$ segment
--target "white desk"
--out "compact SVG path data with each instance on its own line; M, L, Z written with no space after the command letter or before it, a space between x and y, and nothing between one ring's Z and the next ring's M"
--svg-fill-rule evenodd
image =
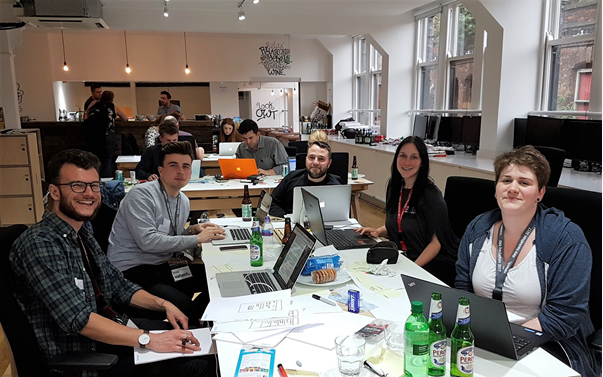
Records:
M569 368L542 349L538 349L519 362L477 348L475 363L475 376L499 377L556 376L578 376L578 373ZM285 338L276 348L276 363L282 363L286 368L301 369L323 373L338 367L335 351L330 351L291 339ZM206 268L210 297L221 297L215 277L217 270L211 266L228 264L237 270L250 270L248 255L219 251L217 247L210 244L203 244L203 258ZM401 293L400 297L386 299L380 296L381 300L374 303L383 306L371 312L378 318L389 320L404 321L410 311L410 304L399 275L393 278L370 275L376 282L385 286L398 288ZM237 358L242 345L223 341L216 341L220 366L221 375L225 377L234 376ZM403 273L423 279L441 283L431 275L405 257L400 257L397 265L388 265L399 273ZM348 263L365 259L367 249L342 251L340 255ZM297 284L293 296L310 294L324 289ZM263 268L271 268L274 262L267 262ZM301 361L302 367L296 367L296 361ZM358 330L350 328L349 334ZM390 308L385 310L387 304Z

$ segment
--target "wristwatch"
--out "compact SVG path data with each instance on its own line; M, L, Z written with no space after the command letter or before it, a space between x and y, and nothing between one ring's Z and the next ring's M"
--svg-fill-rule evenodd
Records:
M140 347L140 348L144 348L149 344L151 339L149 334L149 330L142 330L145 332L139 336L138 340Z

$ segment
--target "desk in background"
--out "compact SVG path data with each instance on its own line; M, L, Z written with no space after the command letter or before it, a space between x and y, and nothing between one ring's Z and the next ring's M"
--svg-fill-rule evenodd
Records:
M136 166L140 162L141 156L137 155L119 155L116 160L117 169L123 171L125 179L130 177L130 170L135 170ZM206 155L202 161L202 166L205 170L205 175L213 175L220 174L220 170L219 165L218 158L214 158L215 155Z
M578 373L574 371L542 349L538 349L520 361L513 360L476 348L475 369L475 376L501 377L556 376L578 376ZM403 273L423 279L442 284L439 280L403 256L400 256L397 264L389 266L399 274L394 277L385 277L370 275L375 282L389 288L393 288L400 292L399 297L383 298L375 303L380 306L371 312L375 317L386 320L403 321L410 312L410 304L402 283L399 273ZM319 372L325 372L337 368L337 360L334 349L330 351L291 339L285 338L276 348L276 356L275 365L280 363L287 368L300 369ZM215 277L217 270L214 266L228 265L235 270L250 270L248 255L243 253L220 252L218 247L208 244L203 244L203 260L206 266L209 291L211 298L221 297ZM237 360L242 344L216 340L221 376L233 376ZM339 254L348 265L365 260L367 249L345 250ZM293 296L309 295L330 288L340 288L346 284L330 287L315 287L297 284ZM274 265L274 261L264 263L264 268L269 269ZM296 367L296 361L302 362L302 367ZM353 333L356 329L351 328L348 333Z

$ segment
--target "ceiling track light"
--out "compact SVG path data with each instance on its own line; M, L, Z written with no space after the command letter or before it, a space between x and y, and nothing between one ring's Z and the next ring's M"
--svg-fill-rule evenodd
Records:
M241 9L238 13L238 19L241 21L246 19L245 12L242 10Z
M185 57L185 72L187 75L190 74L190 70L188 64L187 46L186 37L186 32L184 32L184 39Z
M129 65L128 51L127 42L127 35L125 29L124 31L124 39L125 49L126 61L126 65L125 72L129 74L131 73L131 69Z
M69 71L69 68L66 62L65 48L65 44L64 39L63 30L61 30L62 46L63 50L64 62L63 70L66 72Z
M165 18L169 17L169 13L168 8L167 1L168 0L164 1L164 12L163 14Z
M253 0L253 2L252 0L253 4L258 4L260 0Z
M280 89L280 95L283 96L284 94L283 89Z

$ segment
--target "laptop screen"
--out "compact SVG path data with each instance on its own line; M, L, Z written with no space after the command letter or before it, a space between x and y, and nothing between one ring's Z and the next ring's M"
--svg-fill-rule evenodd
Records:
M326 234L325 232L323 219L318 198L311 194L309 192L302 188L302 194L307 217L309 222L312 233L324 246L328 245Z
M310 255L314 248L315 238L311 235L301 226L295 226L288 241L274 266L274 276L284 289L292 288L302 271Z
M258 200L258 204L255 215L258 219L260 225L263 225L265 217L267 216L271 205L272 200L272 196L266 192L267 191L263 189Z

